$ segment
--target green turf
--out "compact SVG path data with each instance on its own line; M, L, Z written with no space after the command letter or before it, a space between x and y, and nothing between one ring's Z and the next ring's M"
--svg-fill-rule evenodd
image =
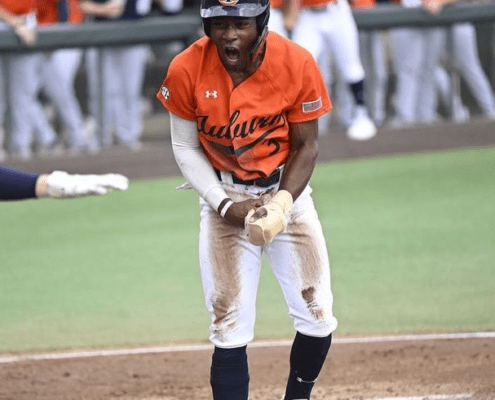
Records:
M0 352L29 351L71 348L105 347L163 343L207 341L209 321L204 306L197 262L198 208L197 196L191 191L174 192L181 179L132 182L128 192L68 201L46 200L0 204ZM431 331L490 330L495 328L495 294L493 272L495 261L495 149L466 150L341 162L318 166L312 180L314 198L325 230L331 262L336 315L339 320L338 334L350 334ZM262 273L258 301L257 338L291 337L293 332L280 291L266 263Z

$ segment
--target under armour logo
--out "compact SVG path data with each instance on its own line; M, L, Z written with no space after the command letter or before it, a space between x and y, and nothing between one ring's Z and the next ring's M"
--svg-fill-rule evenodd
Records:
M212 98L217 98L218 96L218 94L216 90L215 90L211 92L208 90L206 90L205 93L205 97L207 98L214 97Z
M162 95L165 100L169 100L170 96L170 94L169 90L166 86L162 86L161 89L161 93Z

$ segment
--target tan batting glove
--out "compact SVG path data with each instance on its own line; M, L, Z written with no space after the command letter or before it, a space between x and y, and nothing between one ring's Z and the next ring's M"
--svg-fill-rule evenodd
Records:
M250 243L261 246L271 242L276 235L284 231L287 225L286 216L292 208L293 204L293 199L291 194L285 190L281 190L265 205L259 208L255 211L251 210L246 217L245 223Z
M23 22L19 22L21 23L16 24L14 28L14 31L21 41L28 46L32 46L36 43L37 37L37 35L36 30L28 26Z
M128 189L128 178L122 175L118 174L90 175L72 175L62 171L55 171L46 177L46 197L61 198L70 198L93 195L103 195L112 190L119 190L124 191Z

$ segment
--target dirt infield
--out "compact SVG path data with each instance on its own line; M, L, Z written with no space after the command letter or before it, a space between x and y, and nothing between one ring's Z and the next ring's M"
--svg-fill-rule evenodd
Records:
M313 400L388 398L403 399L412 395L414 399L495 399L495 338L460 339L382 342L380 343L335 343L312 396ZM0 364L0 400L26 400L86 399L193 400L211 399L209 383L209 369L211 350L201 351L77 358L38 361L28 360ZM476 120L464 125L440 124L436 126L396 131L382 129L376 138L364 143L350 142L339 128L321 139L319 161L325 161L390 154L466 147L495 145L495 122ZM169 141L154 135L147 135L143 152L134 153L121 149L111 149L90 157L64 157L53 159L38 159L23 163L6 161L6 165L42 172L58 169L82 173L120 172L134 179L148 179L179 174L172 155ZM278 400L283 393L288 366L289 346L249 349L251 384L251 400Z
M315 388L312 398L316 400L343 399L397 398L401 400L413 395L412 400L429 399L495 399L495 338L403 341L382 343L333 344L329 357ZM195 352L180 352L107 357L98 357L40 361L24 361L0 365L0 399L35 399L39 400L74 399L177 400L201 400L212 399L209 384L209 365L211 357L211 350ZM250 400L278 400L283 393L288 366L289 346L267 348L253 348L248 350L250 365L251 387Z

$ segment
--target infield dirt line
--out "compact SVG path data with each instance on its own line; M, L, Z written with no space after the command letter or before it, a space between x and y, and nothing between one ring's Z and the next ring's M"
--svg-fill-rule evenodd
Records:
M48 353L28 354L13 356L0 356L0 364L12 363L23 361L37 361L67 359L95 357L108 357L115 356L160 353L203 351L212 349L214 345L208 344L193 344L191 345L171 345L148 347L116 349L100 350L88 350ZM495 338L495 332L471 332L467 333L459 333L403 335L337 338L333 339L333 344L360 344L386 342L417 341L428 340L474 339L477 338ZM288 340L256 341L249 344L249 348L262 348L290 346L292 343L292 339Z

